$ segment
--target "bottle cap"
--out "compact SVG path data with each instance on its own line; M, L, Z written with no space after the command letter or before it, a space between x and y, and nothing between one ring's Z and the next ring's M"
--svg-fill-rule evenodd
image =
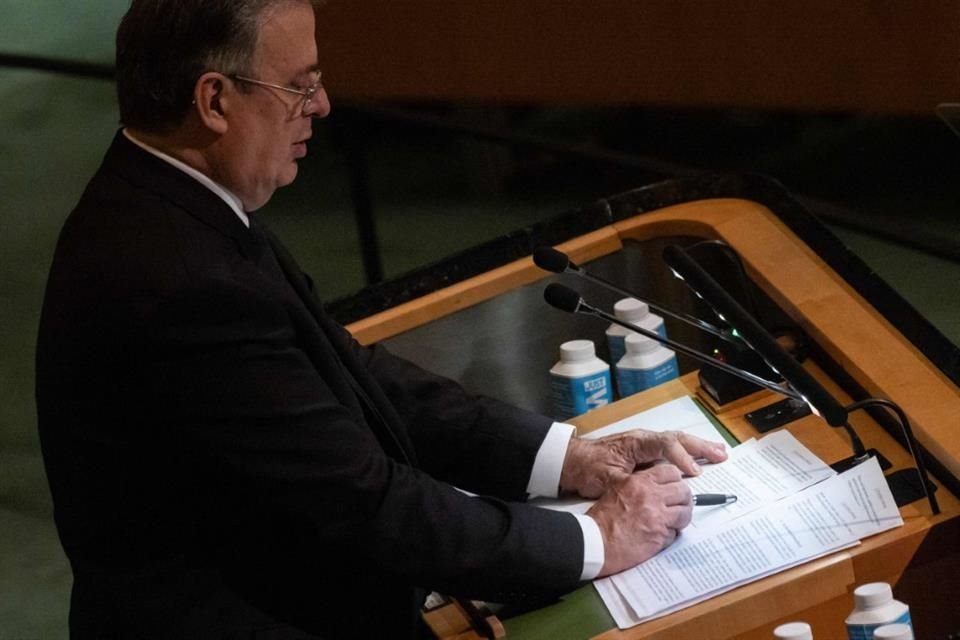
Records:
M914 640L914 634L910 625L898 623L879 626L874 630L873 637L876 640Z
M863 584L854 590L855 609L868 609L881 606L893 600L892 589L888 583L880 582Z
M625 298L614 304L614 315L619 319L636 324L650 313L648 304L639 300L632 298Z
M576 362L589 361L595 357L595 347L593 342L589 340L573 340L561 344L560 348L561 360L564 362Z
M652 351L657 348L658 343L652 339L640 334L632 333L625 336L625 348L627 353L634 354L639 354Z
M780 625L774 629L774 637L778 640L813 640L813 636L811 627L808 623L802 622L791 622Z

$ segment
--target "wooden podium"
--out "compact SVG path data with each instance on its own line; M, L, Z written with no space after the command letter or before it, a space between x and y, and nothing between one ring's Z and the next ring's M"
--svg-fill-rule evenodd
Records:
M812 623L815 638L843 638L843 619L852 608L852 590L859 584L876 581L891 582L897 597L911 605L918 638L943 638L960 628L960 615L952 603L960 583L960 508L956 492L960 475L960 388L938 335L860 265L829 233L775 188L760 188L762 202L742 197L723 197L726 186L703 182L683 190L672 184L612 198L591 207L592 212L606 211L608 223L555 244L580 265L624 249L625 244L675 236L723 240L740 255L751 280L817 347L821 358L811 357L804 365L845 405L863 397L886 397L906 411L933 471L942 513L934 517L925 499L902 506L903 526L865 540L862 544L741 587L675 613L623 631L616 630L590 586L547 608L504 621L508 638L551 637L746 639L768 639L777 624L796 619ZM402 303L348 325L362 343L383 340L480 304L496 304L499 296L547 277L528 257L523 257ZM684 394L699 395L696 374L688 373L677 380L582 416L576 422L585 432ZM820 457L830 463L850 455L850 442L842 430L833 429L813 415L787 425L790 431ZM867 446L876 448L893 463L893 471L913 465L908 453L880 419L861 411L851 414L851 422ZM716 417L739 441L758 435L743 415L779 399L772 392L761 391L716 409ZM776 212L772 202L789 203ZM538 243L535 230L528 244Z

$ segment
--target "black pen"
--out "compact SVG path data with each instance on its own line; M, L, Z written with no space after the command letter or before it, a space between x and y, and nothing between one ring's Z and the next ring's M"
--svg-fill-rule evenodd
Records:
M693 506L713 506L730 504L736 502L738 498L736 495L728 494L716 494L710 493L708 494L695 494L693 497Z

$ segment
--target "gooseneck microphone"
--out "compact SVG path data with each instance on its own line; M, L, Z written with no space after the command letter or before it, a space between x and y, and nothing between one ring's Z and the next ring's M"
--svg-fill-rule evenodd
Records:
M671 349L759 386L797 400L805 400L799 393L776 382L767 380L748 371L734 367L713 357L635 324L623 320L589 304L573 289L557 283L551 283L544 289L544 298L547 303L562 311L598 317L619 325L653 340Z
M654 302L649 301L606 280L590 273L570 260L568 255L552 247L544 245L535 248L533 254L533 260L536 265L543 270L559 274L568 273L584 278L618 294L644 302L652 309L660 314L665 315L692 326L700 330L720 338L739 347L743 344L723 330L703 320L681 312L676 312Z

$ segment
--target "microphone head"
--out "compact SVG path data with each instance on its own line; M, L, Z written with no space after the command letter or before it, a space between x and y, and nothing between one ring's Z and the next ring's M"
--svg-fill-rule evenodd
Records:
M551 283L544 289L544 298L547 303L560 310L572 313L576 312L582 303L582 299L578 293L572 289L563 285L556 283Z
M571 263L568 256L566 254L546 245L535 247L533 254L533 262L541 269L555 273L563 273Z

